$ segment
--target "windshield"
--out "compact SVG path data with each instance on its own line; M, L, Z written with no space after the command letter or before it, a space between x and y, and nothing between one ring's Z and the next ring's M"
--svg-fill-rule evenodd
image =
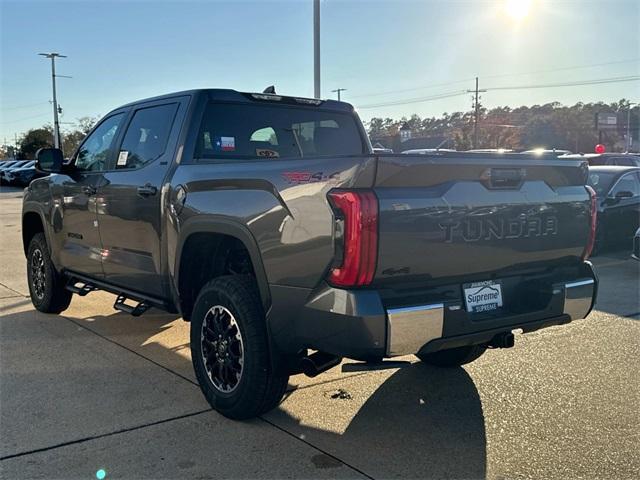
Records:
M211 103L206 110L199 133L196 154L197 158L261 159L270 158L298 158L314 156L341 155L353 155L365 153L365 147L354 115L350 114L305 107L295 107L261 104L257 105L245 104L219 104Z
M590 172L588 181L589 185L593 187L598 197L604 197L609 190L616 176L616 173L608 172Z

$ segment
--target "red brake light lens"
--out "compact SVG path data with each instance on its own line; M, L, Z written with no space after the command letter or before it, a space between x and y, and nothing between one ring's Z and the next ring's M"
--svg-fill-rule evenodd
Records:
M587 185L586 188L590 196L590 229L588 242L583 252L582 257L583 260L587 260L591 254L593 250L595 242L596 236L597 214L597 196L595 190L591 186Z
M344 246L342 264L338 267L332 269L327 280L333 285L341 287L369 285L372 281L376 270L378 236L378 202L374 192L366 190L336 190L328 192L328 198L334 210L340 213L344 220L344 233L343 238Z

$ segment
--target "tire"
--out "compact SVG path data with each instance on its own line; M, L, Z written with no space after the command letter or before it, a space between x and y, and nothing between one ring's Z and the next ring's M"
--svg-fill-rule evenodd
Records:
M68 308L72 298L73 293L65 289L64 279L57 272L51 261L49 250L45 237L43 233L37 233L32 238L29 244L27 255L27 273L30 296L33 304L36 309L44 313L53 313L58 314Z
M205 285L201 290L196 301L191 319L190 336L192 360L196 376L204 396L213 408L228 418L240 420L252 418L276 407L284 395L290 374L284 371L273 371L271 362L265 317L253 277L242 275L233 275L216 278Z
M425 363L440 367L450 368L451 367L457 367L474 361L484 354L487 347L483 345L472 345L437 351L432 353L420 354L417 355L420 360Z

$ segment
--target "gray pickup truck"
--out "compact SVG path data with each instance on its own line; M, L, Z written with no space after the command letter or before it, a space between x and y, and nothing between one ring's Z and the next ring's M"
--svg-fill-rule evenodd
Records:
M60 313L69 306L73 293L83 296L99 288L117 295L114 308L138 316L152 306L178 314L191 323L191 359L204 395L214 408L230 418L251 418L276 406L283 396L290 374L304 372L312 377L336 365L346 356L383 369L383 359L408 354L438 366L457 366L477 359L487 348L512 347L514 328L527 332L584 318L593 307L598 282L588 258L595 235L595 196L586 184L587 168L583 161L543 159L525 155L440 152L424 155L373 154L363 126L349 103L213 89L182 92L128 104L109 113L91 132L68 163L57 149L43 149L37 153L38 169L54 174L31 182L24 194L22 228L30 293L34 306L42 312Z

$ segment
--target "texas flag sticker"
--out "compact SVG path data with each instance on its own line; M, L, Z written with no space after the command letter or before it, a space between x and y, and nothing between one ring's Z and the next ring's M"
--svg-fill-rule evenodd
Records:
M217 137L215 143L216 150L227 151L227 152L231 151L235 151L235 137L229 137L224 136L220 137Z

